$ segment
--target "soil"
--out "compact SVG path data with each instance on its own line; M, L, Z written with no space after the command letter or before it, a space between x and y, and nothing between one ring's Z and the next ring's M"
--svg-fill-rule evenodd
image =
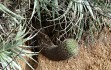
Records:
M61 61L52 61L48 59L44 56L40 54L39 54L38 58L38 62L39 63L33 64L35 68L35 70L111 70L111 33L110 29L106 29L102 31L99 36L97 40L92 45L88 46L85 45L84 42L82 43L80 47L80 51L78 55L75 57L73 57L67 60ZM30 68L25 68L25 70L27 70Z

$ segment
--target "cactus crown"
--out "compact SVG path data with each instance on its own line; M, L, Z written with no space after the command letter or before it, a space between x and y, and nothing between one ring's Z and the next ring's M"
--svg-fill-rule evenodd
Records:
M77 41L71 38L67 39L65 39L62 44L65 50L68 50L66 51L72 54L77 54L78 52L78 45Z

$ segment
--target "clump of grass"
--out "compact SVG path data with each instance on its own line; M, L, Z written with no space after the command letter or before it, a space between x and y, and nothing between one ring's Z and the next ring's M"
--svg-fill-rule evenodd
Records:
M28 46L24 45L25 42L31 39L31 37L24 38L25 35L27 35L27 33L25 33L25 30L21 25L17 27L20 29L17 29L17 35L16 32L14 36L10 41L9 39L5 40L4 41L2 36L1 35L2 39L0 39L0 45L1 43L0 50L0 61L2 66L4 70L9 69L11 68L16 70L17 69L21 70L21 68L17 61L17 59L25 61L31 68L32 66L25 60L24 56L26 56L32 59L34 59L30 56L35 55L34 53L28 50L22 48L26 47L24 48L28 47L27 48L31 46Z
M109 2L104 0L102 1L103 0L98 1L94 0L95 1L87 0L44 0L46 1L42 0L34 0L34 4L33 13L36 12L37 12L38 16L37 16L40 21L40 24L43 20L51 22L52 21L54 26L58 25L59 24L62 29L58 30L59 34L60 32L64 32L58 36L58 39L60 39L66 35L70 34L71 36L72 37L78 40L80 40L83 34L83 33L88 32L92 36L90 37L94 37L94 33L96 32L100 32L103 27L101 26L107 25L107 22L104 23L104 18L108 18L111 17L111 15L110 17L107 13L103 13L105 12L104 9L107 8L107 10L110 10L110 4ZM42 14L44 11L46 16L48 15L48 17L43 18L45 19L40 18L43 17ZM61 27L64 22L66 24L62 27ZM43 24L45 24L44 22Z
M0 3L0 11L4 12L5 14L5 15L3 19L1 19L0 20L1 21L0 24L0 63L3 70L12 70L10 69L17 70L22 70L22 69L19 63L18 64L18 59L23 61L28 65L30 66L32 70L34 70L34 69L28 62L24 57L27 57L35 61L31 56L36 55L38 54L34 52L32 52L26 48L30 48L32 46L29 46L25 45L25 42L33 38L36 34L35 35L31 35L27 37L26 37L29 32L29 31L30 30L26 31L26 24L25 20L26 22L25 18L21 17L23 16L18 15L15 13L6 8L3 4ZM4 19L5 19L5 21L3 20Z

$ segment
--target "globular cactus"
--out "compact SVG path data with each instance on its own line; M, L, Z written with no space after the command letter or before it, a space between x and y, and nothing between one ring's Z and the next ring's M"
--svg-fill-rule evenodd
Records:
M55 61L65 60L73 56L76 56L77 55L79 51L79 47L77 41L71 38L67 39L66 39L62 42L63 43L57 46L54 45L50 47L45 48L42 50L42 54L48 58Z

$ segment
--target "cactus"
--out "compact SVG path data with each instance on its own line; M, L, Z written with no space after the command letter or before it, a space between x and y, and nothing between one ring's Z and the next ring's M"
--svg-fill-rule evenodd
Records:
M57 61L65 60L73 56L77 55L79 50L78 43L76 42L77 41L71 38L68 39L66 39L59 45L58 46L54 45L51 47L47 47L43 49L41 53L48 58L52 60Z

